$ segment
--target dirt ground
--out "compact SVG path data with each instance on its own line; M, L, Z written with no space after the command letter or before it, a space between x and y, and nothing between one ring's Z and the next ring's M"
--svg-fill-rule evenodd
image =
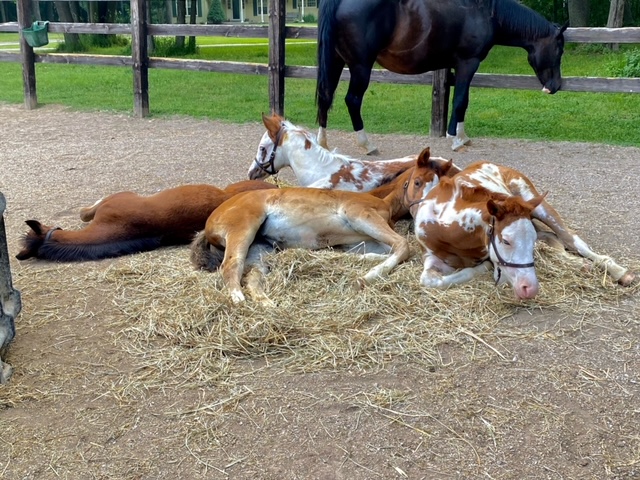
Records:
M15 368L11 383L0 387L0 477L10 479L155 479L159 478L272 479L421 479L425 478L556 479L640 478L640 306L637 291L614 305L604 305L600 315L586 317L560 313L553 308L524 309L500 322L513 334L461 339L438 347L439 361L429 367L409 357L395 356L376 369L338 368L299 373L262 361L246 361L242 373L224 381L194 387L182 381L179 372L168 370L143 384L130 381L144 371L142 359L122 349L121 338L130 321L114 302L115 287L100 280L99 273L122 259L59 266L47 262L14 260L26 218L69 228L79 228L78 209L109 193L128 189L147 194L183 183L209 183L221 186L244 178L264 128L260 123L240 125L182 118L135 119L125 115L73 112L51 105L28 112L19 105L0 105L0 189L7 198L6 225L15 287L22 291L23 309L17 320L17 335L6 359ZM383 158L400 157L431 145L433 154L451 157L462 167L479 158L513 166L529 175L574 229L595 249L632 265L639 265L640 149L578 143L550 143L478 138L463 152L450 153L448 140L417 136L373 135ZM359 156L349 133L330 131L329 142L343 153Z

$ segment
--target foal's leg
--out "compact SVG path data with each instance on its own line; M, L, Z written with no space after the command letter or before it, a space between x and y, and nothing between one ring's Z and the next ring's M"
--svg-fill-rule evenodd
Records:
M408 259L410 255L410 250L409 245L406 239L391 228L383 217L378 212L369 210L362 211L359 205L355 207L357 211L348 218L349 222L356 232L365 234L382 244L389 245L391 248L389 256L381 263L377 265L367 272L359 281L360 285L372 282L381 277L385 276L400 263Z
M420 284L428 288L446 288L450 286L465 283L477 276L491 271L492 264L490 261L486 261L474 267L463 268L457 270L450 266L434 255L431 251L427 250L425 257L424 268L420 278Z
M636 276L634 273L619 265L610 257L606 255L600 255L596 253L576 234L570 229L566 225L556 210L545 200L537 207L532 211L532 216L542 222L553 230L566 249L592 261L599 267L603 269L615 280L620 284L624 286L628 286L635 280Z
M232 301L237 304L245 301L245 297L242 292L241 285L242 276L245 269L245 264L249 250L257 232L263 222L264 218L249 218L245 217L240 219L231 227L227 225L228 231L226 235L224 259L221 265L221 270L223 279L226 285L229 290Z
M265 276L267 275L269 270L263 261L263 256L273 250L271 246L264 244L253 243L249 249L247 256L245 267L245 273L244 284L252 299L266 306L276 305L265 293L263 284Z

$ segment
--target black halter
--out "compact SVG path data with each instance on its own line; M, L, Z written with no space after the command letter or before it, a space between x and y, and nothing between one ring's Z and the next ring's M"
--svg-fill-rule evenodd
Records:
M524 264L513 263L505 261L498 251L496 243L495 226L495 217L492 217L491 224L488 232L489 238L490 243L493 248L495 255L497 259L498 271L498 276L496 280L496 285L499 281L501 276L501 270L499 267L526 268L534 267L536 263L532 262Z
M43 242L44 243L48 242L51 238L54 231L58 230L62 230L62 228L60 227L54 227L50 229L45 235Z
M255 162L259 168L265 172L270 175L274 175L279 172L275 169L274 163L276 152L281 140L283 133L283 127L281 127L276 135L276 138L274 143L274 147L267 161L265 162L259 162L256 157Z
M408 191L408 187L409 181L406 181L403 186L403 203L406 205L408 201L407 193ZM422 197L409 203L406 208L410 211L411 207L412 207L426 200L426 196Z

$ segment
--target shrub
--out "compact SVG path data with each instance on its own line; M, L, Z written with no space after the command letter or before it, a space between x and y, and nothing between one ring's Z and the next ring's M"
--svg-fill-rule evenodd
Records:
M212 24L220 24L226 21L226 16L223 10L221 5L220 0L211 0L209 11L207 17L207 23Z
M622 77L640 77L640 49L635 48L626 52L625 53L625 57L626 63L622 71Z
M640 77L640 48L634 48L624 52L624 57L609 62L605 67L608 74L615 77Z
M316 17L312 14L306 14L305 16L304 14L303 21L305 23L317 23L317 21Z

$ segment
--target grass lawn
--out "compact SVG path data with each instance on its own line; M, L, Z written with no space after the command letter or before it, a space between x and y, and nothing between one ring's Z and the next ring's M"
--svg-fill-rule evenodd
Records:
M470 136L579 141L640 146L640 131L637 127L640 109L640 95L560 92L552 96L533 91L476 88L471 90L471 99L465 126ZM153 69L149 73L151 115L185 115L218 119L230 122L255 122L269 108L267 77ZM70 65L36 64L38 101L42 104L63 104L77 109L133 111L132 72L125 68ZM428 133L431 105L431 90L429 86L374 84L369 87L363 104L363 116L368 132L423 134ZM206 59L268 63L268 46L265 39L198 37L198 52L188 57ZM619 64L622 53L603 53L569 44L563 60L563 76L610 76L611 65ZM315 80L286 79L285 110L287 117L296 123L315 129ZM491 73L532 74L523 49L496 46L480 67L480 72ZM18 103L23 101L21 65L17 63L0 62L0 101ZM291 65L315 65L316 45L308 40L287 41L286 64ZM352 130L343 100L348 84L341 82L329 120L329 128ZM110 54L126 54L126 47L112 47L98 52ZM17 34L2 33L0 43L17 39ZM219 46L230 41L232 46Z

